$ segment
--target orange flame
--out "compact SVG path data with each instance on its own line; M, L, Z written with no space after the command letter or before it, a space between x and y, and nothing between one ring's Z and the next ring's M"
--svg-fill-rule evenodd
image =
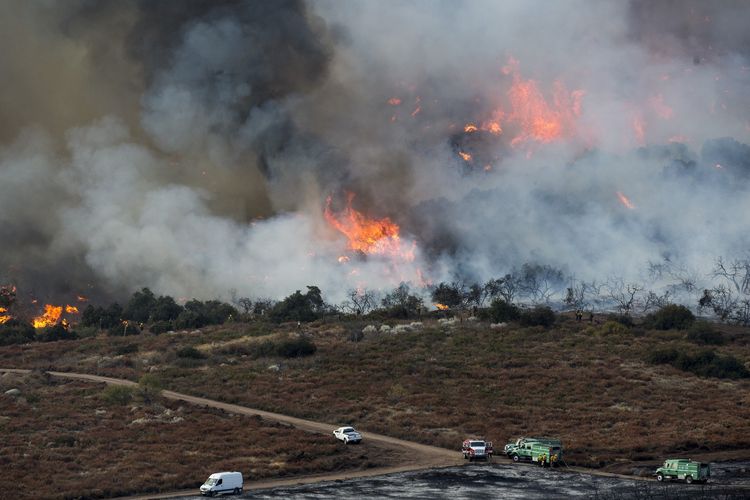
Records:
M393 106L397 106L401 104L402 100L396 97L392 97L386 102L390 105Z
M7 309L8 308L0 307L0 325L5 323L11 319L13 317L9 316L11 315L3 314L8 312Z
M45 306L45 310L43 314L33 319L32 322L33 327L37 329L55 325L59 320L61 316L63 310L63 306L57 306L46 304Z
M466 124L464 128L464 132L469 133L475 132L479 129L478 128L475 124L469 123L470 124Z
M88 300L88 298L84 296L80 295L78 295L77 298L78 301L81 302L87 302Z
M621 204L627 208L631 210L635 209L636 208L634 204L630 201L630 199L621 192L617 190L616 194Z
M459 150L458 154L464 161L468 161L467 162L472 160L472 156L471 154L460 151Z
M450 308L447 305L439 303L435 303L434 306L439 310L447 310Z
M66 305L65 308L65 312L68 313L73 314L77 314L79 313L79 309L77 307L69 305Z
M405 248L400 239L399 232L400 228L387 217L380 219L370 219L352 207L352 202L355 195L348 192L348 201L346 209L341 213L335 215L331 209L331 197L327 197L324 215L329 224L345 235L349 239L348 247L352 250L359 251L369 254L396 256L409 261L414 260L414 248Z

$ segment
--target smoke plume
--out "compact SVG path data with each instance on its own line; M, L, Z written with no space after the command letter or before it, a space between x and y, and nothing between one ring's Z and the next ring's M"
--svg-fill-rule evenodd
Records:
M418 285L456 279L483 281L529 261L555 266L580 279L643 279L649 263L664 262L705 278L717 257L747 257L750 161L750 37L746 29L750 6L740 1L462 2L273 1L205 0L120 2L113 0L54 2L36 0L0 5L0 83L0 283L13 282L28 296L63 299L71 293L118 299L142 286L181 298L280 297L314 283L336 302L351 288L386 289L406 280ZM397 224L401 233L389 249L356 250L325 214L328 205L334 218L357 213L378 225Z

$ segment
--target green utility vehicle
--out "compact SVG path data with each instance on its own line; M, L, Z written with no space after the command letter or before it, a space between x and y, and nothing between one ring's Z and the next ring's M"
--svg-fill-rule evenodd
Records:
M657 469L655 473L656 479L659 481L679 479L684 481L689 484L696 482L706 482L710 476L710 464L698 462L687 459L667 459L662 466Z
M522 461L529 461L534 462L542 466L551 465L557 466L562 459L563 451L562 444L560 440L552 438L538 437L530 437L528 438L519 438L515 442L506 444L504 448L505 453L515 462Z

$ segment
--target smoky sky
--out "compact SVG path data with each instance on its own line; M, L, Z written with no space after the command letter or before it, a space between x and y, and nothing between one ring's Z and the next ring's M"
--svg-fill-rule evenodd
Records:
M281 297L315 283L335 302L350 288L388 289L402 281L485 280L528 262L554 265L581 279L642 279L649 262L667 261L705 279L717 257L744 258L748 250L750 159L750 36L746 30L750 9L746 2L440 1L88 1L15 1L0 4L0 244L0 283L15 283L25 295L60 300L79 292L98 298L121 298L143 286L182 298ZM346 238L327 223L322 213L329 195L336 210L344 209L348 193L354 193L354 207L371 218L389 218L401 227L401 243L414 251L414 260L359 255L347 249ZM511 87L521 83L537 92L550 114L568 109L560 137L543 141L524 134L535 109L513 110ZM465 132L464 125L498 119L504 124L502 134Z

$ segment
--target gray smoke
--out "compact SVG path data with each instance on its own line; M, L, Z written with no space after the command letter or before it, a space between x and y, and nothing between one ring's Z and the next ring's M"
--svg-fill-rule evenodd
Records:
M72 293L119 298L142 286L183 298L228 298L231 289L240 295L278 297L315 283L336 302L352 287L389 288L401 281L485 280L529 261L556 266L581 279L642 279L649 262L668 261L698 276L706 276L716 258L746 256L748 217L750 46L745 28L750 9L744 2L409 2L277 1L50 2L39 0L0 6L0 33L3 94L0 98L0 281L12 281L34 296L63 298ZM356 194L354 207L374 218L388 217L402 227L402 249L415 249L415 260L356 255L323 217L326 197L341 211L348 191ZM580 112L556 141L510 140L523 132L521 122L509 120L510 59L517 61L516 78L534 81L549 109L562 110L579 95ZM464 125L491 119L496 109L504 110L502 135L463 132ZM474 155L468 163L458 152Z

